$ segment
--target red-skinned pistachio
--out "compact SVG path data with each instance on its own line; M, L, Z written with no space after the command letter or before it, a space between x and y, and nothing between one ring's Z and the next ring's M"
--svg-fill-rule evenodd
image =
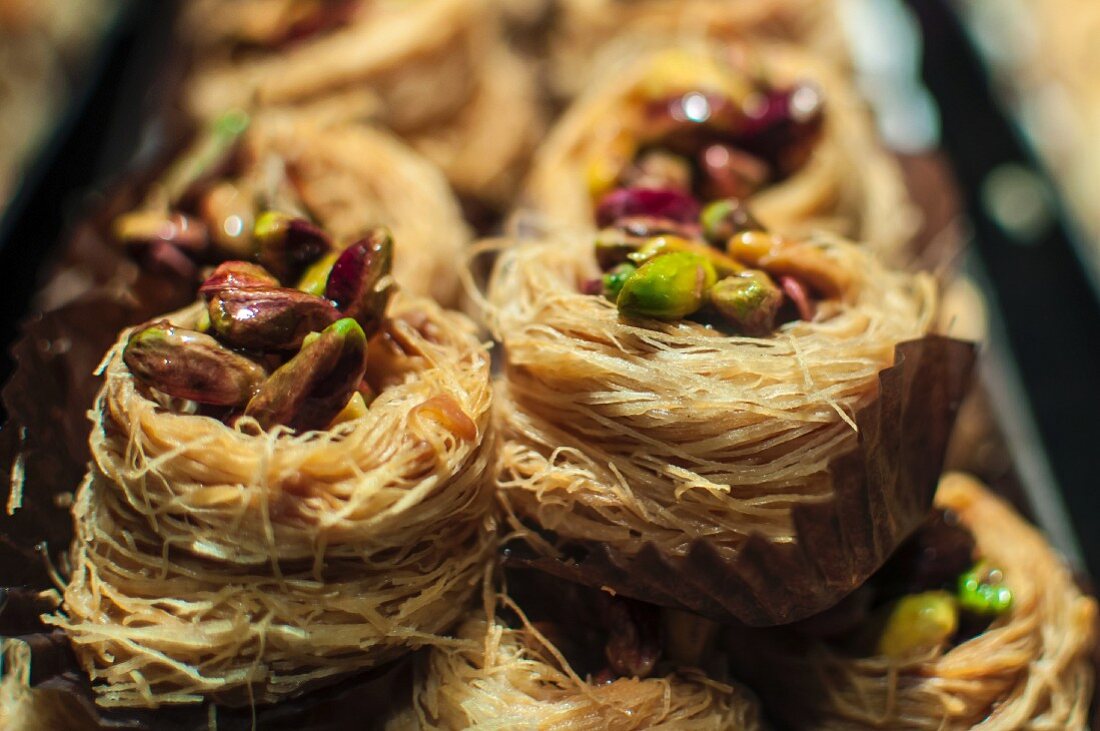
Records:
M387 305L394 289L394 283L391 276L393 253L393 239L386 229L376 229L363 239L347 248L334 263L326 285L325 296L334 302L342 313L357 320L369 336L377 330L384 316Z
M608 597L605 604L604 619L609 638L605 646L605 654L611 669L620 676L646 678L652 673L661 655L662 647L659 615L656 607L622 597Z
M284 283L295 282L304 269L331 250L332 244L327 234L308 220L273 211L267 211L257 218L253 231L253 238L259 249L259 262Z
M258 264L244 261L227 261L219 265L207 278L199 288L200 295L209 298L221 291L229 289L270 288L279 286L279 280Z
M208 308L212 331L224 342L234 347L258 350L286 350L297 349L308 334L322 329L339 319L340 313L326 300L294 289L273 287L237 288L221 289L210 297Z
M210 405L233 406L243 404L251 398L268 374L263 368L245 357L223 346L210 336L173 326L164 320L137 331L130 336L123 354L123 360L133 375L147 385L171 396Z
M693 224L697 223L700 210L698 202L687 192L670 188L619 188L605 195L599 202L596 212L597 225L603 228L614 224L624 218L643 216L670 220L675 222Z
M365 373L367 358L367 342L365 333L353 318L343 318L329 326L317 336L307 339L298 354L277 370L266 380L246 407L245 415L255 418L264 430L283 424L299 432L326 428L348 403Z

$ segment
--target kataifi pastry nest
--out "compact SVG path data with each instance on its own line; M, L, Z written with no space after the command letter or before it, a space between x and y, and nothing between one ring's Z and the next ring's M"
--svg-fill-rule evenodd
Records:
M516 728L564 731L627 731L635 729L685 729L697 731L751 731L762 728L757 700L738 685L710 678L701 669L658 666L656 674L648 678L622 677L606 683L589 682L572 668L561 651L506 593L488 597L486 608L470 613L459 629L455 645L434 649L421 661L413 691L413 705L389 723L387 729L477 729ZM502 612L516 618L511 623L504 620ZM582 628L565 627L566 632Z
M554 224L589 229L595 228L595 198L591 186L595 168L602 179L628 166L649 123L647 105L656 97L694 92L721 95L740 105L749 106L760 88L783 89L805 81L817 88L823 100L823 124L807 161L786 177L769 183L746 200L754 216L771 231L795 236L824 229L866 244L891 263L906 263L911 257L907 248L919 225L919 213L910 200L899 166L880 145L866 107L849 81L826 60L791 46L748 41L729 45L689 43L676 47L637 45L605 58L601 73L555 125L535 157L522 201Z
M435 166L386 131L355 124L322 124L286 115L271 114L256 121L243 138L250 164L244 173L258 189L279 168L286 170L304 209L314 216L319 226L346 246L380 225L389 227L398 243L393 275L407 294L430 296L447 306L456 304L460 288L454 264L471 236L459 206L444 177Z
M390 0L315 4L311 12L337 15L328 26L320 25L291 43L264 47L247 41L249 34L293 32L296 10L284 0L200 0L189 5L180 32L191 42L195 64L185 92L187 111L201 118L210 118L230 109L295 109L306 115L345 121L371 120L396 132L438 165L459 193L502 208L508 204L543 125L533 69L506 47L497 6L489 0ZM270 29L256 20L263 13L272 19Z
M544 570L651 602L759 625L786 623L826 609L869 577L928 512L956 409L969 382L973 345L931 335L937 300L929 277L888 271L860 246L827 238L814 243L854 278L848 299L823 303L814 321L793 321L762 338L726 334L701 323L624 319L610 300L580 293L580 285L599 274L589 241L552 238L512 246L502 253L490 285L487 317L504 350L504 376L497 391L497 416L503 440L499 485L501 498L522 529L513 544L513 560L528 560Z
M729 40L760 38L786 42L809 49L839 65L847 63L847 48L836 6L831 0L650 0L562 0L558 5L557 20L551 32L551 77L554 91L569 98L580 92L586 82L598 74L603 49L659 39L667 41Z
M100 705L134 707L198 702L207 698L229 705L270 703L378 665L415 647L435 642L460 616L495 548L488 469L494 449L489 420L491 398L488 357L468 320L422 299L398 298L391 307L386 326L369 344L368 376L382 388L365 415L329 429L295 435L280 427L265 433L248 417L231 427L216 419L172 410L137 383L121 359L128 330L105 360L106 382L93 413L92 469L75 502L77 530L62 612L49 621L65 630L91 680ZM177 324L194 327L198 306L170 316Z
M1092 652L1095 644L1096 602L1080 592L1069 569L1037 530L1026 523L1009 505L968 476L953 472L943 478L936 496L936 506L953 511L974 536L978 554L1001 570L1014 599L1010 610L980 634L953 647L936 649L904 661L877 656L853 657L822 642L788 640L763 634L736 642L738 649L754 659L748 666L763 694L775 701L774 712L798 729L971 729L1086 729L1093 682Z

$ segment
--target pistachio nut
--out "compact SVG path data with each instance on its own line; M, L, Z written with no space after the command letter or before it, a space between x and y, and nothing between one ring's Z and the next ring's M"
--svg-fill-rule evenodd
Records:
M747 335L754 336L762 336L774 331L776 317L784 298L783 293L765 273L757 270L748 270L737 276L731 276L720 280L709 290L709 298L712 305L725 319Z
M783 276L778 279L780 287L789 300L795 305L800 319L804 321L813 321L816 309L815 304L805 286L798 280L793 277Z
M636 251L644 244L645 240L628 234L619 228L615 227L610 227L600 231L597 235L595 243L595 254L597 263L603 271L607 271L620 264L628 261L628 256Z
M333 266L340 255L340 252L329 252L307 268L295 287L304 292L320 297L324 296L330 274Z
M723 277L740 274L747 269L739 261L727 256L710 246L674 235L661 235L649 239L636 251L628 255L628 259L634 263L640 265L655 257L672 252L687 252L695 254L708 260L719 276Z
M208 299L220 291L228 289L270 288L279 286L279 280L260 265L245 261L232 260L222 263L211 273L199 288L199 293Z
M263 368L247 358L223 346L211 336L173 326L165 320L133 332L123 352L123 359L132 374L145 384L171 396L210 405L233 406L244 404L250 399L268 375Z
M686 191L690 191L692 184L692 166L685 158L663 150L656 149L642 153L634 163L624 174L624 181L629 187L652 188L668 188Z
M353 318L343 318L330 325L315 338L310 338L296 355L272 374L260 387L245 409L245 415L255 418L262 428L269 429L282 424L300 432L326 428L349 403L364 375L367 359L367 341L364 331Z
M224 288L211 296L208 305L211 329L222 341L234 347L257 350L284 350L297 349L308 334L322 329L339 319L340 314L329 301L294 289L275 287Z
M604 600L604 624L609 636L605 646L605 656L612 670L622 677L646 678L651 674L660 658L662 649L660 617L657 607L634 600L616 596Z
M1005 585L1003 572L986 561L980 561L968 571L961 575L958 582L957 596L961 608L980 615L1001 615L1011 607L1013 600L1012 591Z
M734 258L766 271L773 276L786 276L793 277L807 284L826 298L840 298L852 288L853 277L837 262L828 256L824 250L812 243L791 241L759 231L744 231L730 238L727 245L727 253Z
M699 164L703 174L702 188L709 197L748 198L764 187L772 176L771 166L765 161L749 153L729 145L715 143L707 146L699 153Z
M283 282L296 282L304 269L332 250L333 246L327 234L307 220L276 211L265 211L256 220L252 234L258 248L260 263Z
M704 235L708 242L713 245L725 247L730 239L737 234L747 231L764 231L763 227L753 216L744 202L736 198L727 198L712 202L703 209L700 218Z
M958 610L955 598L949 593L942 591L931 591L903 597L895 604L888 615L885 626L879 638L877 648L879 654L896 659L904 659L933 649L947 642L954 634L958 626Z
M393 259L393 240L388 230L380 228L373 231L364 238L343 251L333 265L326 285L325 296L332 301L344 315L355 318L369 335L376 331L384 318L386 308L395 288L391 274Z
M771 90L757 95L744 108L744 117L736 139L737 146L768 161L782 175L789 175L803 166L810 157L823 127L825 100L822 90L810 82L800 82L788 88Z
M625 217L645 216L685 223L696 223L699 215L699 203L686 191L670 188L647 188L633 187L616 189L602 197L597 205L596 214L597 225L603 228L614 224Z
M636 271L637 267L630 263L624 263L615 267L605 274L602 279L602 293L605 297L613 302L616 301L625 283Z
M708 290L716 283L717 277L714 267L707 258L691 252L674 252L658 256L646 262L625 281L616 302L621 314L633 317L648 317L665 320L677 320L692 314L702 307Z

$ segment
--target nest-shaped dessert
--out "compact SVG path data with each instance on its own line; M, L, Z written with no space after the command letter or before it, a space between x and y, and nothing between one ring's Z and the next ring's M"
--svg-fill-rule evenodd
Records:
M599 272L587 241L549 239L514 245L502 253L490 285L487 319L504 348L504 375L496 396L503 441L499 493L518 524L532 528L523 535L541 568L649 601L754 624L782 623L823 610L866 579L928 512L957 404L968 385L972 345L930 335L937 303L930 278L890 271L859 246L830 238L802 242L847 274L847 293L821 303L811 320L791 320L759 338L731 331L720 323L684 319L671 322L622 315L608 299L579 291ZM779 565L784 581L772 579Z
M776 716L795 728L836 729L1086 729L1093 682L1092 654L1096 637L1096 602L1079 591L1069 569L1041 535L1003 501L967 475L952 473L943 478L936 496L936 505L951 512L973 536L977 557L996 567L1011 595L1011 606L980 631L900 657L854 652L833 641L813 640L782 630L737 633L734 645L752 662L740 662L740 669L754 680Z
M515 179L534 144L541 117L535 95L535 78L528 68L508 49L501 36L499 9L489 0L419 0L415 2L343 0L330 3L296 3L283 0L205 0L189 4L180 32L191 45L195 64L185 91L186 107L198 117L208 118L233 108L294 108L330 119L370 119L395 131L439 164L460 193L504 206L513 194ZM498 114L505 105L510 114Z
M448 183L434 166L389 133L362 125L313 122L296 115L270 114L251 117L234 111L205 126L173 159L158 178L147 186L140 203L113 219L113 238L147 270L197 283L200 267L228 259L254 259L261 253L254 225L269 211L309 221L324 230L336 250L347 246L378 226L390 227L400 245L393 275L408 294L430 296L447 305L456 302L460 285L453 264L470 236Z
M64 629L91 679L100 705L133 707L196 702L209 698L228 705L268 703L300 693L354 671L373 667L413 647L430 643L458 619L495 547L486 474L491 455L489 359L468 320L422 299L398 298L368 346L366 379L376 394L369 406L325 429L296 432L282 426L263 428L248 415L224 422L140 383L123 357L132 331L127 331L105 361L106 382L93 413L93 467L76 500L77 531L62 611L49 622ZM203 309L197 306L171 316L173 325L195 327Z
M555 91L566 96L576 95L599 68L601 49L663 38L667 40L699 39L732 40L749 37L782 41L810 49L835 63L846 63L847 51L835 4L830 0L656 0L628 2L620 0L564 0L558 4L558 16L551 33L551 77Z
M619 675L608 670L595 677L573 666L566 645L592 644L596 617L580 625L531 620L517 601L505 593L488 596L486 608L470 613L459 629L453 646L433 648L419 663L411 706L389 722L388 729L530 728L572 731L612 729L619 731L634 729L750 730L762 728L756 698L736 684L709 677L702 669L670 662L657 662L646 677ZM542 597L539 607L531 607L532 613L569 614L570 608L562 607L578 594L563 584L560 591Z
M600 74L556 124L535 157L523 200L553 224L590 229L597 226L599 206L609 190L621 187L684 187L701 203L724 197L738 198L769 229L793 235L824 229L864 243L893 263L906 263L911 255L905 250L917 229L919 214L909 199L899 167L880 145L864 105L849 81L826 60L790 46L753 41L726 44L685 43L678 47L632 45L605 59ZM691 169L690 181L681 182L669 171L668 152Z

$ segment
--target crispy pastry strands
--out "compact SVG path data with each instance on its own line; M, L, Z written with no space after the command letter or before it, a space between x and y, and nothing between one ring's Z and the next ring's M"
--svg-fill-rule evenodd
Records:
M504 208L509 202L543 125L532 69L508 49L500 36L498 10L490 0L373 0L359 3L349 23L277 51L234 54L225 30L246 27L259 6L285 5L285 0L200 0L190 6L182 31L194 41L199 61L187 95L192 113L207 118L233 107L299 109L305 116L344 121L370 119L394 130L440 167L459 193Z
M455 646L434 648L422 663L414 689L413 708L388 725L388 729L553 729L557 731L627 731L633 729L674 729L738 731L761 728L756 700L740 687L710 679L699 670L685 669L649 679L621 678L603 685L589 684L569 667L561 653L543 636L509 597L490 597L483 616L470 616L459 630ZM504 608L516 612L522 623L522 629L509 628L496 614Z
M750 531L779 543L794 539L791 506L828 498L831 490L827 466L831 459L855 448L858 436L851 415L877 397L879 372L893 363L895 344L925 336L935 319L935 292L929 277L890 272L857 245L826 239L817 244L855 279L851 298L814 322L792 321L767 338L729 336L693 322L623 321L611 301L578 293L578 283L598 275L588 240L547 240L515 246L503 253L490 286L489 320L506 353L506 376L498 389L498 415L504 441L499 479L503 498L514 513L566 539L604 542L630 555L650 541L671 555L682 554L692 539L707 539L726 559L734 557Z
M953 472L942 479L936 499L938 506L953 510L973 533L980 554L1003 570L1006 583L1013 593L1013 607L985 632L947 651L939 650L907 662L893 663L881 657L850 658L820 643L791 645L763 640L750 647L740 640L736 644L754 657L762 691L782 680L782 695L776 695L776 712L800 728L829 729L980 729L992 731L1015 729L1085 729L1094 676L1090 656L1095 640L1096 602L1080 593L1067 567L1036 530L1024 522L1009 506L968 476ZM801 699L798 705L783 701L792 697Z
M372 341L371 358L390 380L364 417L324 431L291 436L281 432L261 433L245 418L234 429L210 418L170 412L139 390L120 358L127 332L106 360L107 381L94 414L93 469L76 501L77 532L63 612L49 620L67 631L104 707L196 702L208 696L228 704L261 703L295 695L337 676L377 665L416 646L447 640L435 636L457 621L495 546L486 473L493 449L489 425L488 357L466 319L423 300L400 298L391 305L389 332ZM198 310L191 308L171 317L182 324L193 322Z
M296 188L307 210L318 218L319 225L346 245L380 224L390 227L399 246L393 274L406 292L416 295L429 295L445 305L455 304L460 289L454 263L470 237L457 202L439 170L388 133L361 125L313 123L290 115L271 114L261 117L246 134L245 142L255 163L247 173L257 186L280 165L293 171Z
M193 44L197 64L186 95L186 105L200 117L215 116L230 108L255 105L266 107L304 106L327 96L350 94L371 99L367 107L380 114L382 122L400 132L411 132L453 115L464 105L476 82L476 72L492 26L493 11L486 0L385 0L359 3L346 24L302 39L289 47L241 52L234 46L262 14L274 15L272 6L287 4L282 0L201 0L189 4L181 26L182 35Z
M552 35L551 56L553 85L558 93L568 96L577 94L599 66L600 48L636 44L642 39L664 38L728 40L747 37L779 40L810 49L835 63L846 63L847 51L835 4L830 0L625 0L563 0L559 5L560 19Z
M785 180L772 184L748 199L755 217L774 231L798 236L821 228L865 243L893 264L908 261L906 246L917 229L919 215L909 199L898 166L880 146L865 107L848 81L823 59L788 46L756 42L725 46L686 43L672 51L666 45L640 51L636 45L605 58L604 71L558 122L536 156L525 192L526 203L555 223L588 229L595 227L593 201L586 172L593 160L624 166L623 141L636 139L643 122L644 89L656 83L672 93L701 89L746 89L755 77L780 88L802 81L814 82L824 93L824 127L808 162Z

